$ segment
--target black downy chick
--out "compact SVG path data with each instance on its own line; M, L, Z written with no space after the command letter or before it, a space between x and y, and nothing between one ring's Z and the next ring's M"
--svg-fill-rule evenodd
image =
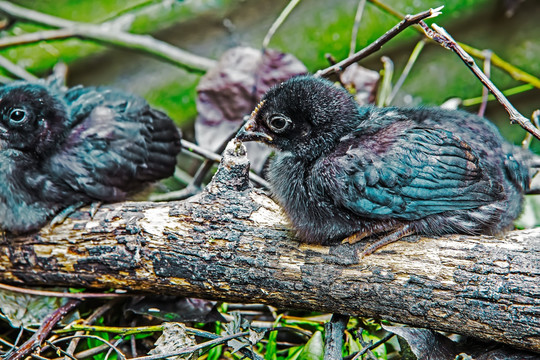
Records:
M41 81L33 83L20 81L0 87L0 229L14 233L24 233L37 230L61 210L84 203L120 201L150 182L173 175L177 156L181 148L181 134L168 116L150 107L144 99L121 91L103 87L76 87L68 89Z
M302 242L327 244L344 239L352 243L370 236L380 237L378 241L365 250L365 255L386 244L412 234L435 236L454 233L471 234L496 234L511 227L513 221L521 212L524 191L528 188L531 175L525 161L530 154L506 142L493 124L483 118L461 111L432 108L380 108L357 105L349 93L326 80L304 76L291 79L273 88L266 93L246 124L237 135L238 140L262 142L278 150L268 167L268 178L274 198L284 209Z

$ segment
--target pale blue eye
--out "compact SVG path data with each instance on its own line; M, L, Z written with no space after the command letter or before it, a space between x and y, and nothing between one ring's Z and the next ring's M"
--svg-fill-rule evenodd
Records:
M15 123L19 123L25 120L27 116L26 113L26 111L22 109L13 109L10 113L9 117L10 121Z

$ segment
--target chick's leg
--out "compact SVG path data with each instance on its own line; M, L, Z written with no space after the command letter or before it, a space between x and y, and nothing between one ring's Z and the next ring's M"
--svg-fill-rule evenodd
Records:
M361 257L369 255L373 253L379 249L393 242L395 242L407 236L411 235L415 233L415 231L409 224L405 224L400 226L394 231L386 235L379 239L374 243L367 246L362 252Z

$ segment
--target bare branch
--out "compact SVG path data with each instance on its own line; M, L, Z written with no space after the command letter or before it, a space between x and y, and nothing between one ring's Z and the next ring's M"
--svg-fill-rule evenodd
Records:
M349 57L353 55L356 51L356 45L358 32L361 20L366 3L366 0L359 0L352 30L350 46L349 53Z
M509 114L511 123L518 123L526 130L534 135L538 139L540 139L540 130L533 125L530 120L526 118L516 110L500 90L499 90L476 64L474 60L444 29L432 23L433 30L424 23L419 21L420 26L424 29L426 35L438 43L442 46L455 52L476 76L492 93L503 106Z
M262 49L263 51L267 48L270 41L273 36L277 30L300 1L301 0L291 0L271 26L264 38L262 44Z
M62 28L57 30L49 30L0 39L0 47L5 47L53 39L61 39L75 37L89 39L110 45L131 49L163 59L175 65L187 68L196 71L206 71L215 66L216 61L193 54L147 35L141 35L124 32L113 21L97 25L70 21L45 14L18 6L5 1L0 1L0 11L16 18L31 21L45 25Z
M11 360L18 360L23 359L32 351L41 345L52 329L65 315L78 306L81 302L81 300L75 299L71 299L64 305L56 310L48 317L44 320L40 327L32 337L28 340L14 353L8 358Z
M24 20L27 20L45 25L52 27L73 27L77 25L76 22L57 17L39 12L31 9L22 7L14 4L8 1L0 1L0 11L12 17Z
M4 68L6 70L13 75L17 76L18 78L23 79L29 81L34 81L38 79L37 77L32 74L22 67L15 64L6 58L0 55L0 67Z
M537 88L540 88L540 79L520 69L504 60L495 54L492 54L491 59L492 65L501 69L509 74L513 78L516 80L525 82ZM374 5L396 18L400 19L404 17L404 15L387 4L379 0L368 0ZM458 43L466 52L475 57L482 60L486 59L483 51L463 43L459 42ZM416 24L411 27L413 29L424 35L424 31L420 25Z
M187 187L183 189L162 194L154 194L150 196L150 201L168 201L185 199L194 195L201 191L202 182L212 167L214 163L219 163L222 158L221 156L186 140L182 138L182 145L185 150L198 155L206 159L201 165ZM261 187L269 189L269 183L260 176L253 172L249 172L249 177L252 182ZM235 137L236 132L231 136ZM227 142L231 140L228 138Z
M410 26L418 23L427 18L438 16L442 7L432 9L413 15L406 15L403 20L372 43L353 55L325 69L317 71L315 76L327 78L331 77L335 74L338 73L352 64L368 56L377 51L386 43L394 37Z
M70 298L75 299L98 298L106 298L125 297L125 294L105 293L69 293L50 291L29 289L0 283L0 289L20 293L28 294L37 296L60 297Z

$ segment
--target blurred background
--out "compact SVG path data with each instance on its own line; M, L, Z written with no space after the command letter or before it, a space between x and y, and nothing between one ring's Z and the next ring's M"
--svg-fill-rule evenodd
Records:
M11 3L63 18L80 22L98 23L124 16L129 32L148 34L205 58L218 59L227 49L241 45L260 49L262 41L269 28L289 1L285 0L169 0L159 1L137 0L16 0ZM142 95L154 106L167 112L184 131L186 138L193 139L193 125L197 111L195 103L197 84L204 71L187 70L139 52L99 44L95 41L72 38L63 40L51 40L2 48L0 54L38 76L46 76L57 62L65 62L69 67L68 85L110 85ZM507 62L532 75L540 75L540 23L540 2L533 0L456 0L449 2L425 0L385 0L386 10L376 1L368 1L360 23L356 44L357 49L364 47L396 24L398 19L389 12L412 14L445 4L443 13L433 21L447 29L456 40L480 50L489 49ZM351 36L358 0L302 0L270 40L269 47L294 55L305 64L311 73L330 65L324 55L328 53L339 61L349 54ZM396 100L396 104L421 104L439 105L449 98L471 99L481 96L482 86L456 55L434 43L428 43L419 55ZM384 46L382 50L361 61L361 65L376 71L382 70L381 56L388 56L394 63L394 83L400 74L416 44L424 36L410 27ZM489 101L486 116L496 122L505 136L518 144L526 133L517 125L510 125L505 110L495 101ZM509 99L526 118L539 106L539 90L530 85ZM492 65L492 80L502 90L528 84L514 79L506 72ZM18 22L0 34L4 37L42 30L48 27L25 21ZM469 100L463 108L472 112L478 111L479 101ZM533 140L533 149L540 147ZM482 68L482 59L476 61Z

